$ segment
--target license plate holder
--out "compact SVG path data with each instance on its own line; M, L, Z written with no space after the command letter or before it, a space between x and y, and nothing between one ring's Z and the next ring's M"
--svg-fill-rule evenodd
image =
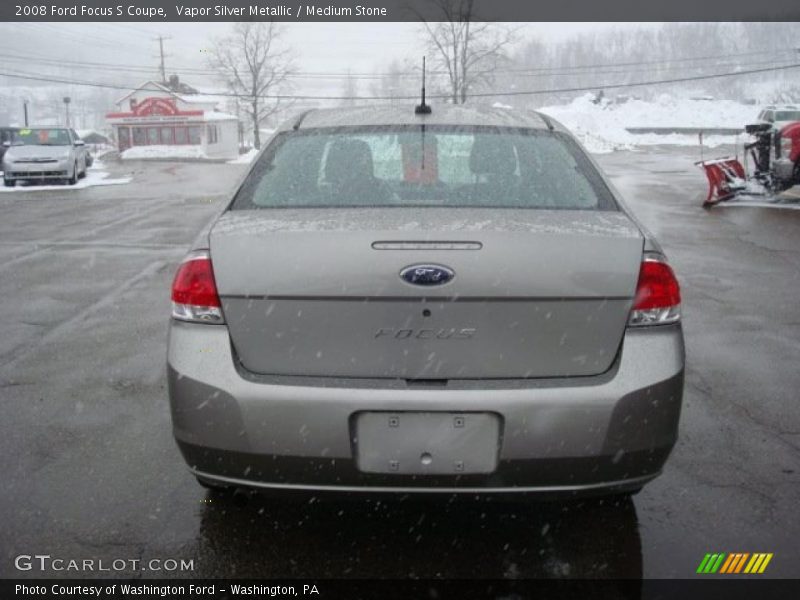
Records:
M499 457L501 420L496 413L404 412L363 412L356 415L354 429L354 443L357 467L360 471L371 473L417 475L458 475L491 473L496 469Z

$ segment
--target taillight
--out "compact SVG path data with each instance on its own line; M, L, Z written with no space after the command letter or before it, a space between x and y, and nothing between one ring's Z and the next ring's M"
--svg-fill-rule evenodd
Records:
M780 157L789 158L791 157L792 148L793 142L793 138L784 136L780 136L779 140Z
M197 251L189 254L179 266L175 275L172 286L172 317L179 320L205 323L220 324L224 322L219 296L217 292L210 255L207 251Z
M673 271L663 258L653 255L647 255L642 261L633 305L629 319L629 326L643 326L673 323L680 320L680 290L678 282Z

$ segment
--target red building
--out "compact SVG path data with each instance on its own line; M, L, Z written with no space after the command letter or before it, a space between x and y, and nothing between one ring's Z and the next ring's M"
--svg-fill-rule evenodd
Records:
M119 110L106 114L107 121L114 128L119 150L123 157L164 156L191 156L201 158L236 158L238 154L238 120L235 116L217 111L218 98L196 93L181 93L164 84L151 81L117 101ZM170 84L178 85L176 77Z

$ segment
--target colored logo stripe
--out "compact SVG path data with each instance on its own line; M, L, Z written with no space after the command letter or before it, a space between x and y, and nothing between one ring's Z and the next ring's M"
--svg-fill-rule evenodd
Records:
M734 553L729 555L729 559L720 571L720 573L724 573L731 574L740 572L749 556L749 553Z
M773 557L773 553L732 553L728 554L724 553L708 553L704 557L697 569L697 574L713 574L718 572L721 574L757 574L764 573L767 566Z
M725 553L721 553L717 554L706 554L703 560L698 568L697 573L716 573L725 557Z
M763 573L767 565L772 560L773 554L771 553L759 553L753 554L752 558L743 572L747 573Z

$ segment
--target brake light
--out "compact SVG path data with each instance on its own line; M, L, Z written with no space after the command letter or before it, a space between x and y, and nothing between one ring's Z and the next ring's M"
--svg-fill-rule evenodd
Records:
M793 144L793 140L791 137L781 136L780 139L780 157L791 158L792 148Z
M645 257L641 264L634 302L629 319L629 326L642 326L674 323L680 320L680 290L678 282L673 271L663 258L651 255Z
M211 259L208 251L197 251L189 254L179 266L175 275L172 286L172 317L179 320L195 322L219 324L224 323L221 305L215 282Z

